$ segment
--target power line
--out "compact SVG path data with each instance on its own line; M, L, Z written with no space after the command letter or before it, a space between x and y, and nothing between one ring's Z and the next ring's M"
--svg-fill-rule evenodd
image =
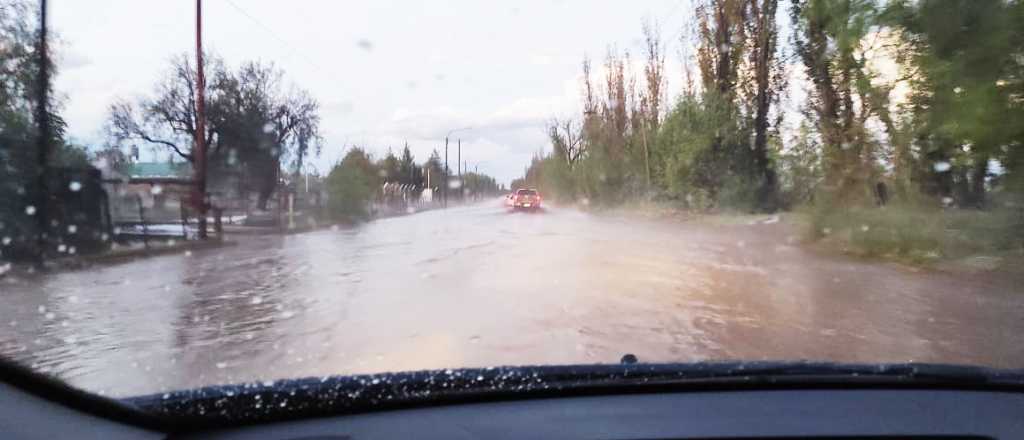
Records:
M295 55L299 56L301 58L315 68L326 74L330 73L328 70L319 65L278 34L271 28L260 21L237 5L233 0L225 0L231 7L251 21L265 30L275 39Z

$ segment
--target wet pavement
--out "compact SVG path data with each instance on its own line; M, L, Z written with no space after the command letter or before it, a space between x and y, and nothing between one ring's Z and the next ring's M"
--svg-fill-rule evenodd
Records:
M1012 280L984 274L951 274L813 253L797 244L797 230L784 223L723 225L600 217L565 208L536 213L509 213L498 200L480 204L380 220L350 229L328 229L286 236L241 236L237 246L201 250L76 271L0 280L0 354L57 376L81 388L119 397L216 384L313 376L454 367L617 362L624 353L634 353L642 361L755 360L804 359L849 362L941 362L1024 368L1024 289Z

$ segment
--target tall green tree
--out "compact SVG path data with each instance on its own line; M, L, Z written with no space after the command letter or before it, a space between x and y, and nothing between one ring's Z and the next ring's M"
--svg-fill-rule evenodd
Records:
M861 42L875 23L877 12L875 2L871 0L793 0L790 13L794 28L794 40L796 52L802 61L811 86L807 103L822 139L826 190L843 201L856 203L870 199L870 189L875 156L864 123L869 116L870 107L862 105L870 100L870 82L864 72L865 59L861 50Z
M327 184L328 200L327 204L329 215L336 219L364 219L370 215L370 206L376 193L380 180L377 168L366 151L357 147L352 147L346 154L341 161L332 168L327 178Z
M911 115L915 124L915 143L924 161L916 171L924 192L954 199L963 206L982 207L986 205L986 182L991 176L990 162L994 160L1007 165L1010 173L1021 172L1017 167L1024 122L1021 99L1022 74L1024 70L1024 26L1021 21L1021 2L1001 0L924 0L915 2L895 1L886 10L887 23L900 30L905 60L911 67Z

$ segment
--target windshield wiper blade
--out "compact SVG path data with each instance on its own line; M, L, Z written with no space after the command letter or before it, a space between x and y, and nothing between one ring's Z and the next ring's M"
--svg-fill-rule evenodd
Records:
M553 366L500 367L481 369L452 369L351 376L333 376L218 386L124 399L125 403L173 421L174 426L199 428L229 424L262 422L444 404L536 398L648 392L736 389L789 389L835 387L848 388L860 386L883 387L968 388L1024 390L1024 372L976 367L927 364L839 364L819 362L704 362L688 364L612 364Z

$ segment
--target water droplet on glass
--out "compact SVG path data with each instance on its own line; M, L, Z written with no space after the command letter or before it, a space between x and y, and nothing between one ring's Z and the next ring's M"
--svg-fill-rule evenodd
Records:
M448 185L450 189L457 189L461 188L462 184L457 178L453 178L449 180Z
M30 216L35 214L36 212L36 208L33 206L31 205L27 205L25 209L25 213Z
M73 192L77 192L81 190L82 186L80 182L76 181L71 181L69 184L69 189Z
M150 192L153 196L158 195L162 194L163 190L162 186L158 184L157 185L153 185L150 190Z
M380 380L376 378L375 378L370 382L374 385L376 385L380 383Z
M221 369L223 369L227 367L229 363L225 362L219 362L217 363L216 364L216 368Z
M274 126L273 124L268 122L262 127L263 131L263 132L268 134L273 132L274 130Z
M860 227L860 229L862 232L866 232L870 230L870 226L865 224Z
M10 244L12 240L11 237L7 236L6 236L2 238L2 244L5 245L5 246Z
M937 172L944 172L948 171L951 167L950 163L945 161L941 161L934 164L933 165L933 169Z
M77 231L77 226L75 225L68 225L67 228L67 232L70 234L75 234Z
M46 314L45 312L44 318L47 320L51 320L55 318L55 314L52 312L47 312Z
M165 393L162 395L162 399L165 400L169 399L170 395L169 393Z
M255 305L261 304L263 301L263 300L260 296L256 296L251 299L251 303Z
M41 305L37 308L38 313L42 314L46 312L47 308L45 306Z
M187 257L191 257L192 255L192 251L188 250L186 250L184 254Z
M954 199L951 197L946 196L948 197L943 197L942 200L943 205L949 206L950 205L954 202Z
M64 244L60 244L59 246L58 244L57 250L58 252L63 253L67 251L67 246Z

